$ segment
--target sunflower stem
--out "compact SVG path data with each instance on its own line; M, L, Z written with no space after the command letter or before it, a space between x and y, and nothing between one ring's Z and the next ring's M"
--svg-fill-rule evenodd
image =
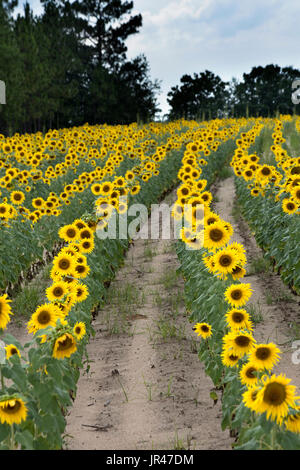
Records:
M14 430L14 426L15 425L11 424L11 439L10 448L11 450L15 450L15 441Z
M276 430L276 426L273 426L271 430L271 439L270 446L271 450L275 450L275 438Z
M2 372L2 367L0 364L0 368L1 384L1 391L3 391L5 386L4 382L4 378Z

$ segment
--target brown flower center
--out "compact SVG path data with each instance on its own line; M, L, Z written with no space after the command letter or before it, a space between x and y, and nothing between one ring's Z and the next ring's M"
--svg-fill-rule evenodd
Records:
M264 176L267 176L271 174L271 170L269 168L265 167L261 170L263 171L261 171Z
M295 205L291 202L290 201L287 205L287 209L291 211L293 211L295 209Z
M232 319L234 323L242 323L244 321L244 317L243 313L239 312L238 313L237 311L232 314Z
M231 293L231 295L232 299L236 300L240 300L241 299L243 294L241 290L242 289L234 289Z
M3 411L8 414L14 414L18 412L21 407L21 403L17 400L10 400L10 403L9 403L2 408Z
M81 235L81 238L91 238L91 233L87 230L83 230L80 235Z
M247 378L251 379L255 379L257 377L254 375L254 371L255 372L258 370L254 367L249 367L246 372L246 374Z
M44 310L38 314L38 322L43 325L49 324L51 317L48 311Z
M71 337L67 336L66 337L66 338L62 340L58 340L58 346L57 350L59 351L63 351L67 350L71 348L73 344L73 341Z
M215 228L210 231L210 237L212 241L216 242L221 241L223 237L223 233L222 230L218 229Z
M249 346L250 342L250 338L249 338L246 336L241 335L237 337L236 336L235 341L234 339L236 345L242 348L245 348Z
M231 257L228 255L222 255L219 260L219 264L224 267L227 267L231 265L233 261L232 257Z
M230 360L232 361L236 361L240 358L238 356L231 354L229 357Z
M59 262L59 268L63 270L68 270L70 266L70 261L66 259L61 259Z
M76 271L80 274L84 273L86 269L84 265L79 265L76 267Z
M69 238L74 238L76 236L76 232L75 229L71 228L69 228L66 233Z
M60 287L55 287L53 291L53 295L56 297L60 297L64 294L64 290Z
M269 348L267 347L260 347L256 349L255 356L260 360L264 360L268 359L271 355L271 352Z
M209 332L209 328L205 325L202 325L201 328L201 330L205 333Z
M286 390L283 384L277 382L273 382L273 383L268 384L265 389L263 399L266 404L274 406L279 406L285 401L286 397Z

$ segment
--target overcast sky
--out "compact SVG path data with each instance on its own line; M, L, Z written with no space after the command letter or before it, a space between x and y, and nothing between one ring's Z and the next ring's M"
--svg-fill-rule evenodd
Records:
M217 74L224 80L228 81L235 77L241 79L244 72L249 72L253 66L273 63L282 66L291 65L300 69L300 34L299 30L300 0L154 0L134 0L134 12L143 14L143 25L139 33L127 39L128 57L132 58L144 52L150 64L152 78L162 80L162 91L159 97L160 106L164 114L168 111L167 94L171 87L179 83L180 77L184 74L199 73L207 69ZM33 0L29 2L35 13L41 13L40 0ZM21 10L24 2L19 0Z

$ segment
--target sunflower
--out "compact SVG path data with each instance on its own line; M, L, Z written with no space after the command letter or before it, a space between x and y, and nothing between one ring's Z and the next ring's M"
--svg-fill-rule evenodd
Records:
M240 377L241 383L247 386L248 387L252 387L252 386L257 384L258 380L257 374L259 370L256 366L256 365L251 362L247 362L249 363L244 364L240 371Z
M195 237L195 235L189 227L183 227L180 231L180 239L184 242L186 243L191 240Z
M135 184L131 189L131 191L130 191L132 195L135 195L139 193L141 188L139 184Z
M8 397L4 400L0 398L0 420L2 424L6 423L10 425L16 424L20 424L21 422L26 420L27 414L27 409L25 403L21 398L14 396Z
M229 233L222 222L217 222L205 227L204 234L204 247L210 250L215 250L224 246L227 244L230 238L230 234Z
M69 290L69 285L68 283L63 281L53 283L50 287L46 289L46 296L48 300L52 302L53 301L61 300L68 294Z
M53 272L57 272L60 275L73 275L75 268L76 264L75 261L74 256L64 253L60 253L54 258L53 265Z
M201 193L199 197L202 203L205 205L209 206L212 200L212 194L208 191L204 191L206 192Z
M270 377L265 378L263 387L258 392L255 404L255 411L259 413L266 413L268 419L276 420L278 424L282 424L282 419L288 415L289 406L291 407L295 407L295 393L296 387L288 384L291 380L286 378L284 374L281 374L277 376L274 374Z
M27 326L29 333L33 333L35 334L38 330L43 329L49 326L55 327L57 320L63 316L58 309L54 305L50 304L45 304L40 306L39 306L35 312L31 317L30 321L29 321Z
M71 242L75 240L79 237L79 231L75 224L68 224L70 225L66 225L60 228L58 233L60 238L61 238L67 242Z
M73 223L72 225L74 226L74 224L77 228L78 229L80 230L87 227L86 223L80 219L76 219Z
M285 213L290 214L297 212L298 208L298 204L294 201L292 199L284 198L282 202L282 208Z
M243 355L248 354L253 348L256 341L250 333L243 331L237 331L233 330L223 337L224 349L231 349L234 354L240 356L238 357L243 357Z
M32 200L32 206L37 209L39 209L43 207L44 205L44 201L43 199L39 197L40 198L36 198Z
M300 204L300 186L296 186L291 189L291 194L294 200L297 204Z
M229 248L234 250L238 253L239 261L239 265L243 266L245 265L247 261L246 256L246 251L244 247L241 243L233 242L228 246Z
M197 334L205 339L211 336L212 336L212 329L210 325L206 323L197 323L193 328L193 329Z
M190 194L190 187L186 184L182 185L177 191L177 194L178 198L183 197L181 196L186 197Z
M21 357L19 349L13 344L10 344L5 347L6 354L6 358L8 359L12 356L15 355L19 355L17 356Z
M220 217L218 215L211 212L212 213L206 214L204 220L204 224L205 226L210 225L214 224L212 223L220 222Z
M92 241L94 237L93 232L90 228L87 227L79 231L79 238L81 242L84 239L92 239Z
M223 349L222 354L221 352L222 363L227 367L234 367L238 365L238 362L240 358L239 356L233 353L231 349Z
M78 246L81 253L87 253L87 254L92 252L94 248L94 242L91 240L85 239L80 242Z
M98 183L96 183L91 186L91 190L94 195L99 195L101 192L102 188L100 184Z
M257 397L259 391L259 387L257 386L252 386L254 387L250 387L247 391L243 393L243 402L247 408L249 408L253 411L255 411L256 407L256 403Z
M258 197L260 194L260 190L257 188L253 188L250 193L251 193L251 196L256 197Z
M80 253L79 246L77 243L69 243L68 246L64 247L60 252L60 254L67 253L65 254L69 254L75 257Z
M77 263L75 267L74 274L75 277L78 278L84 278L88 275L90 271L90 267L85 263Z
M273 175L273 171L275 170L273 166L267 165L266 164L262 166L257 170L256 177L261 180L267 179L272 177Z
M220 250L215 253L214 257L215 271L225 275L232 272L234 268L235 268L239 261L237 252L227 247Z
M85 300L88 296L89 295L87 286L83 284L78 283L78 284L74 286L74 298L75 298L77 302L81 302Z
M249 315L246 310L242 309L233 308L227 312L225 316L227 324L228 324L231 329L236 330L243 329L252 330L252 323L249 318Z
M1 218L5 218L8 217L9 211L9 205L6 203L1 203L0 206L0 216Z
M53 349L53 357L57 359L63 359L67 357L70 357L77 349L76 341L74 337L74 336L69 333L66 333L56 339Z
M78 322L74 325L73 332L74 334L77 339L77 340L81 340L82 338L86 333L86 328L84 323L82 322Z
M101 194L105 195L109 195L113 189L113 184L110 182L104 182L106 183L102 183L101 188Z
M10 198L12 203L16 205L20 205L24 202L25 198L25 196L23 192L21 191L13 191L11 194Z
M249 359L259 370L265 369L272 369L275 364L279 361L279 357L280 349L276 345L272 343L262 344L256 345L254 350L251 353Z
M0 297L0 329L5 329L10 320L10 315L13 315L11 308L9 304L12 300L7 299L7 294L4 294L4 295Z
M185 241L185 242L187 249L196 250L198 250L202 248L203 246L203 237L201 233L196 234L198 235L190 239Z
M228 303L234 307L240 307L246 304L252 294L251 284L246 284L240 283L242 284L233 284L227 288L224 294L225 295L225 299Z
M233 279L234 280L238 280L244 277L246 273L246 270L243 268L239 266L237 266L232 270L231 275Z
M292 432L296 433L300 433L300 407L297 407L297 412L293 414L289 414L285 422L286 429Z
M209 272L213 273L215 268L214 260L214 256L212 255L208 255L206 254L202 256L203 263L205 264L206 268Z

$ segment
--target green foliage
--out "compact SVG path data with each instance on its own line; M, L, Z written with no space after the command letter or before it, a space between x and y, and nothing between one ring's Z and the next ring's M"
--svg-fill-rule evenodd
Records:
M223 338L228 330L225 323L225 315L228 310L228 305L223 294L232 281L222 280L208 272L201 257L207 251L203 249L193 251L187 250L183 241L177 241L177 253L181 266L181 271L185 280L185 298L186 308L190 315L189 319L193 323L208 322L212 328L212 337L201 340L198 351L199 359L204 363L205 371L211 378L215 387L222 391L222 430L229 429L232 435L236 437L234 448L240 450L287 449L300 449L299 435L285 430L284 426L280 427L274 422L267 420L265 414L259 415L246 408L242 400L242 395L247 389L240 381L238 367L228 368L221 361ZM296 246L295 239L295 228L292 232L289 218L289 228L282 234L286 220L281 212L277 212L275 217L264 208L253 216L253 223L261 236L265 229L265 240L277 241L282 240L280 247L288 252L292 249L292 254L290 258L286 256L284 262L291 263L284 272L288 273L288 269L292 269L292 279L296 282L297 263L295 267ZM204 169L203 175L211 184L217 174L214 167L217 158L212 158ZM238 190L242 196L238 199L243 209L250 199L243 184L237 180ZM219 149L219 160L220 168L226 160L225 145ZM260 313L252 308L253 320L257 322L262 320ZM254 211L254 207L249 202L250 209ZM240 358L241 365L246 361ZM273 226L276 220L278 225ZM287 240L288 236L292 237Z
M66 424L65 416L75 397L80 371L84 366L84 357L88 360L86 346L89 337L94 334L91 322L93 316L106 300L106 286L114 277L116 272L121 265L129 245L128 239L123 240L117 239L95 240L95 249L91 254L87 255L91 273L85 278L84 282L88 288L89 295L85 301L74 306L68 316L69 325L73 327L77 321L82 321L86 324L87 334L77 346L77 351L72 354L70 358L59 360L52 356L53 343L47 342L40 344L40 336L50 332L50 329L41 330L23 348L14 337L8 334L1 337L6 344L15 344L21 352L21 360L16 354L0 366L1 381L3 385L0 396L17 394L25 400L28 411L27 419L18 425L13 425L14 433L12 439L10 426L0 423L0 450L16 448L36 450L61 449L63 445L63 436ZM177 174L181 164L182 152L178 150L172 150L160 164L160 171L158 176L153 176L150 183L142 182L140 194L132 197L132 202L139 202L149 207L153 203L158 203L165 193L174 187L177 180ZM122 293L126 298L132 299L133 291L128 289Z

